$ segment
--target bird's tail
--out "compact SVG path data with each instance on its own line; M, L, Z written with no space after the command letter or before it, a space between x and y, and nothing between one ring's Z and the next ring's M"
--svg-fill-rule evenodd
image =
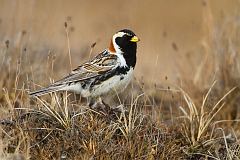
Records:
M50 93L54 92L59 91L63 88L62 84L61 86L51 86L38 90L34 91L29 93L29 95L34 97L39 96L40 96Z

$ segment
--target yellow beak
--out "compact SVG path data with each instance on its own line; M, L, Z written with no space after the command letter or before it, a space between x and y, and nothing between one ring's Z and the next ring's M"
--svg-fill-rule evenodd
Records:
M136 36L135 36L133 37L132 37L130 41L133 42L137 42L141 40Z

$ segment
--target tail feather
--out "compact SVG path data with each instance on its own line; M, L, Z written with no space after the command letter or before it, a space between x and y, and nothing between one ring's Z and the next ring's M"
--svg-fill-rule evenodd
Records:
M51 87L48 87L35 91L29 93L30 96L37 97L35 96L40 96L50 93L58 91L62 89L62 86L56 86L58 87L54 86L49 86Z

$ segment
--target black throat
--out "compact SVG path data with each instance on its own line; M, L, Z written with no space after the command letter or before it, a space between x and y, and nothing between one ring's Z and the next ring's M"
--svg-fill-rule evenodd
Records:
M125 58L127 66L129 67L133 67L134 68L136 64L136 57L137 47L136 43L132 43L131 45L126 46L122 48L121 49L123 53L123 57Z

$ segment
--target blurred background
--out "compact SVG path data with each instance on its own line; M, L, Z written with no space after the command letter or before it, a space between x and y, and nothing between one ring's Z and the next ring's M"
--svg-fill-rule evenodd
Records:
M111 155L121 159L157 159L208 159L206 155L210 155L209 159L227 159L222 155L230 155L230 159L239 159L240 137L240 21L240 0L122 0L116 1L100 0L0 0L0 135L0 158L4 157L8 153L23 153L27 159L53 159L62 156L72 159L114 159ZM121 112L121 116L113 116L112 109L106 105L107 111L94 112L77 96L73 94L69 97L64 98L64 94L36 99L28 96L28 92L38 89L68 74L71 69L70 62L71 58L73 68L107 48L114 33L125 28L132 29L141 40L138 44L137 62L134 79L129 90L115 97L113 105L106 103L113 107L122 104L127 108L126 112Z
M235 18L239 10L240 0L212 0L208 1L200 0L167 0L130 0L112 1L106 0L98 1L90 0L86 1L82 0L52 0L50 3L49 0L0 0L0 42L1 48L5 48L6 41L10 49L13 48L21 52L28 52L29 55L35 57L35 61L32 59L29 65L37 64L35 68L33 66L33 71L40 76L39 65L47 64L49 54L53 55L56 59L53 77L58 78L70 71L69 70L68 45L64 23L67 22L67 31L69 34L69 38L73 68L89 58L90 46L95 42L97 43L93 51L92 56L98 53L108 46L111 36L117 31L124 28L132 29L142 40L138 43L137 64L135 76L140 79L161 85L172 83L179 84L183 81L182 76L186 77L190 77L195 80L202 76L202 67L210 67L205 65L206 56L211 61L213 57L207 55L212 46L213 40L218 26L225 23L228 19ZM213 77L212 76L208 84L212 84ZM41 79L35 79L36 82L41 82Z

